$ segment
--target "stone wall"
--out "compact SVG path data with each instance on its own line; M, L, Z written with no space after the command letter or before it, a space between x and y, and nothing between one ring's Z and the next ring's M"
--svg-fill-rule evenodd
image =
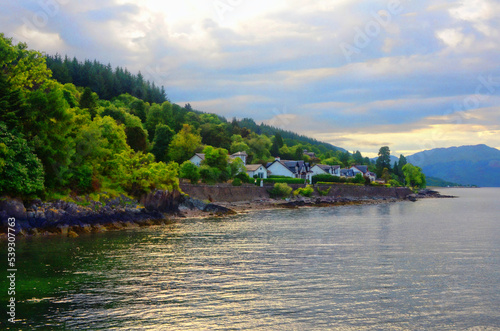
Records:
M269 198L268 190L272 190L272 185L267 185L264 187L260 187L252 185L234 186L228 184L208 185L201 185L181 184L181 188L183 192L194 198L202 200L208 200L212 202L226 202L249 201L264 199ZM403 199L413 192L406 188L393 188L364 186L342 185L320 185L318 189L325 190L331 187L328 196L344 198L394 198ZM300 187L304 187L304 185L298 184L289 184L294 190ZM314 195L318 195L316 189Z

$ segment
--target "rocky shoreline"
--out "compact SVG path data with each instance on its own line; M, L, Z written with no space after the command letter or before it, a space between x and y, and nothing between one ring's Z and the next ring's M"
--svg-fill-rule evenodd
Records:
M424 198L451 198L451 196L442 196L437 191L423 190L416 194L412 194L402 198L380 197L313 197L309 198L299 197L284 200L267 198L248 201L226 202L209 203L184 195L177 191L155 191L144 196L138 201L122 196L97 202L88 198L77 198L75 202L69 202L61 200L46 202L39 200L34 200L25 205L22 200L5 198L0 199L0 238L6 238L7 229L7 219L16 218L16 234L23 236L56 235L75 237L87 233L95 233L143 226L158 225L187 218L201 218L226 216L258 210L282 208L320 207L361 204L374 204L406 200L415 201Z

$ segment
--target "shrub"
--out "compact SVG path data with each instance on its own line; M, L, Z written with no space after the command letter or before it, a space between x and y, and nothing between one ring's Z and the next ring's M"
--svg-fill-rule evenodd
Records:
M355 177L349 182L359 184L364 184L365 182L365 180L362 174L361 173L357 173Z
M292 193L296 196L299 195L306 197L311 197L314 190L312 186L310 185L308 185L304 188L299 188Z
M275 183L273 189L269 192L272 198L284 198L289 197L292 192L293 189L285 183Z
M179 177L182 178L189 179L191 183L192 184L197 183L200 178L200 171L199 167L194 164L190 161L186 161L181 165L180 170Z
M324 190L321 190L318 186L317 190L320 196L327 196L329 193L331 189L331 185L328 189Z
M245 183L249 183L253 184L255 181L254 179L249 176L246 172L242 172L238 174L233 178L237 178L241 180L241 182Z
M304 184L305 179L286 177L282 177L284 178L271 178L263 179L264 183L278 183L297 184Z
M318 182L340 182L340 177L331 175L329 174L317 174L319 175L314 175L312 178L312 183L315 184Z
M235 186L240 186L242 185L242 181L238 178L234 178L232 182L232 185Z

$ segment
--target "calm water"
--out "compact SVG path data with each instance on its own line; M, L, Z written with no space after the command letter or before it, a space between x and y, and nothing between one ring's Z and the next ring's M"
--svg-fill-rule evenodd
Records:
M278 330L407 330L500 330L500 189L445 189L442 193L459 195L460 199L436 199L375 205L293 210L264 211L220 220L188 220L170 225L91 235L74 239L60 238L18 240L18 258L17 328L40 329L234 330L239 329Z

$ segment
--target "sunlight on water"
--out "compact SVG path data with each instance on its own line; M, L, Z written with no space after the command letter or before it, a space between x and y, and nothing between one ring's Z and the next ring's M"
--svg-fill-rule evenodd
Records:
M446 194L461 195L460 199L437 199L376 205L292 210L262 211L232 218L213 220L189 220L160 227L143 228L95 235L73 239L49 238L26 240L19 243L22 275L18 312L25 325L34 328L99 329L192 330L209 329L314 330L337 329L420 330L424 329L455 330L460 329L495 330L500 324L500 231L498 189L447 190Z

